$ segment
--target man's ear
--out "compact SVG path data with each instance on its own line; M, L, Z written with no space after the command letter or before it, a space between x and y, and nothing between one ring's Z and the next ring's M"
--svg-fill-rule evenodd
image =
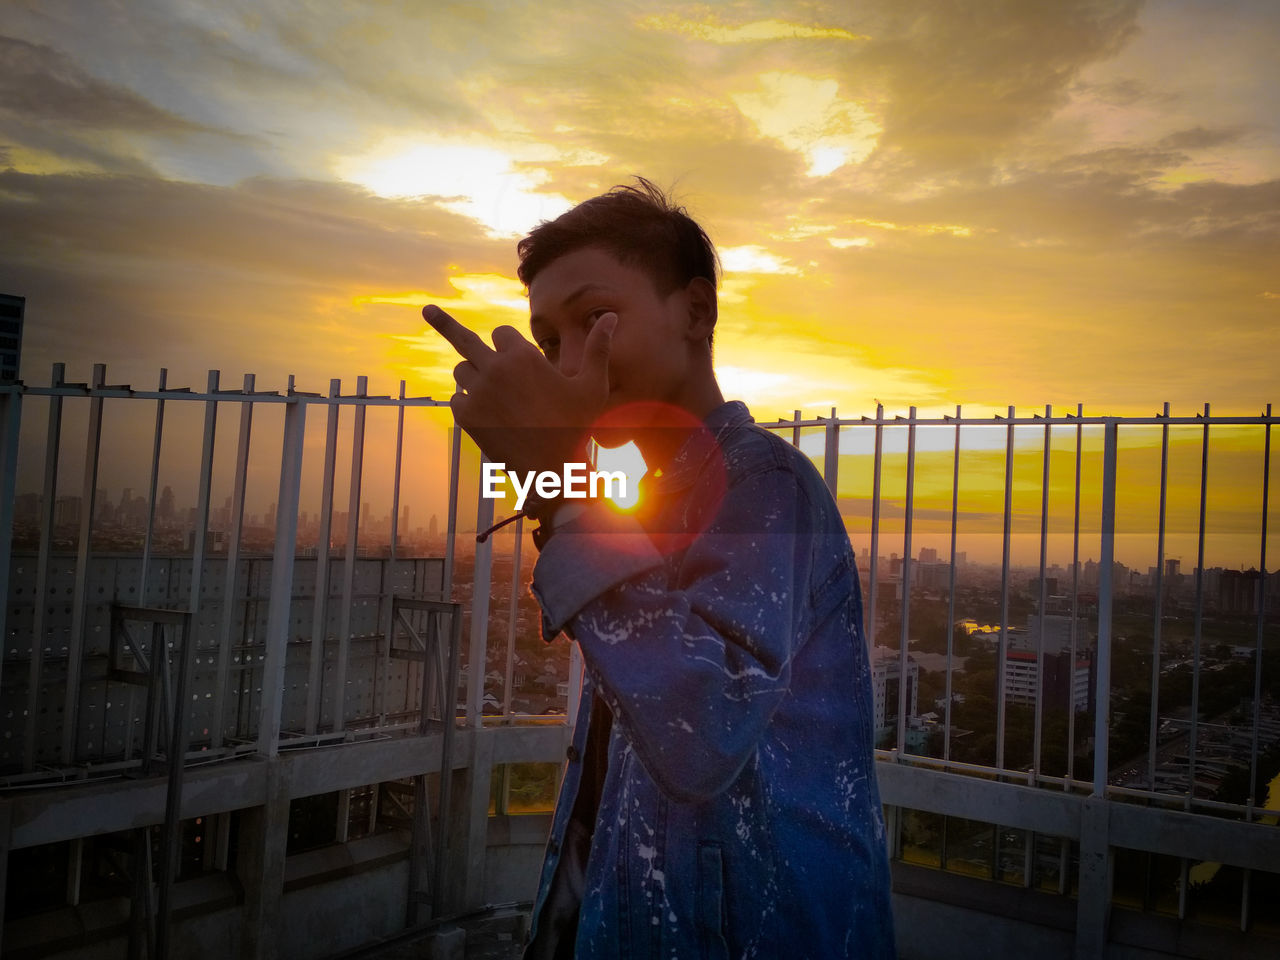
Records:
M718 317L718 306L716 290L713 284L705 278L695 276L686 289L689 307L689 325L687 331L690 340L695 341L706 340L712 336Z

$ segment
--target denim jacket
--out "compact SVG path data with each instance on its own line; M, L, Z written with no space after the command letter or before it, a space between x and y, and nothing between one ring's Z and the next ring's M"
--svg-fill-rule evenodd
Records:
M535 903L528 956L595 958L886 958L894 955L885 833L874 767L871 681L862 625L862 607L852 549L834 500L809 459L780 438L754 425L743 403L726 403L708 416L702 442L692 438L644 495L660 506L660 520L643 521L602 508L585 511L548 540L535 566L533 590L543 609L544 636L566 630L580 645L585 666L584 689ZM580 855L567 862L576 837Z

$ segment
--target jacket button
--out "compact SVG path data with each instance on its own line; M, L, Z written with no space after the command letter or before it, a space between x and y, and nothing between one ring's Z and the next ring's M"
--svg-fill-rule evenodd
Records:
M571 762L577 762L580 758L580 754L575 745L570 744L567 749L566 752L567 759Z

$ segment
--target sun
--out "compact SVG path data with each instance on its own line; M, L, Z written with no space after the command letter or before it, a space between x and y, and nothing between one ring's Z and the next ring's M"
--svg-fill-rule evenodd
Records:
M648 467L640 450L633 440L621 446L612 448L604 447L592 442L593 469L602 472L621 471L626 476L625 493L620 496L608 496L611 505L621 511L629 512L636 508L640 500L639 487L640 481L648 471ZM608 485L606 489L612 489L612 485Z

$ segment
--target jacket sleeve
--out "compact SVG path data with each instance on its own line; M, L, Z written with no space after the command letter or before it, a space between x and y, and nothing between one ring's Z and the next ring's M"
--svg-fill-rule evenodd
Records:
M610 706L619 729L651 777L666 794L679 801L707 799L728 788L751 757L771 716L788 691L791 660L808 612L813 550L812 508L797 476L788 469L770 466L731 485L713 522L685 551L674 576L655 547L633 519L596 516L594 522L570 526L549 541L535 568L533 589L543 607L546 631L567 630L579 643L598 693Z

